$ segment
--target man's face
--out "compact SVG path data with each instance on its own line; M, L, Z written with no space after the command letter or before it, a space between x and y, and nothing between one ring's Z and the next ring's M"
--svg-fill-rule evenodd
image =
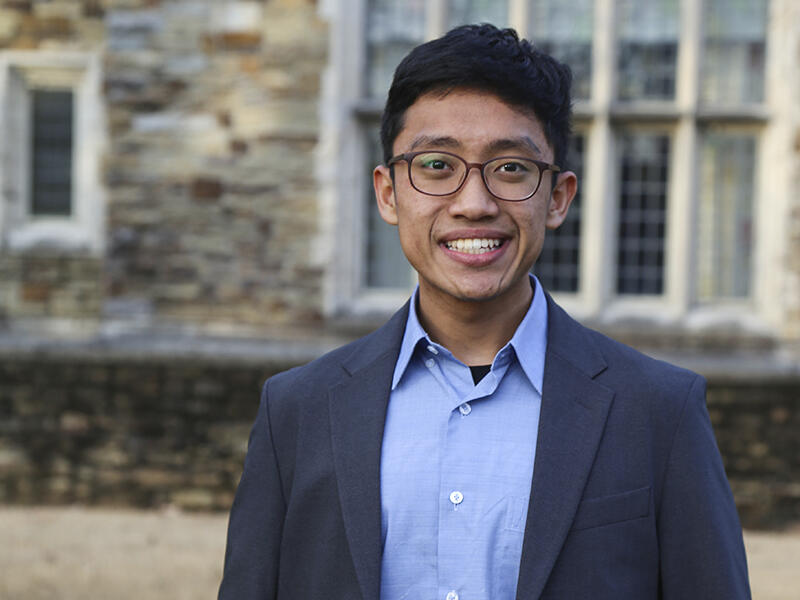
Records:
M398 226L401 245L408 260L418 273L421 297L446 301L486 301L506 297L510 303L519 294L530 295L528 273L541 251L546 228L557 228L565 217L576 188L576 179L573 173L561 173L555 191L552 186L554 173L546 170L536 194L527 200L514 202L497 199L487 190L478 169L471 169L461 190L447 196L428 196L414 189L409 182L407 162L396 163L394 182L388 167L380 166L374 170L374 184L380 213L385 222ZM424 150L448 151L470 162L482 163L498 156L519 156L553 163L553 152L545 137L541 124L532 114L510 107L493 94L465 89L456 89L445 95L431 93L421 96L406 112L404 126L394 143L393 154ZM489 248L476 253L460 246L477 245L458 241L481 240Z

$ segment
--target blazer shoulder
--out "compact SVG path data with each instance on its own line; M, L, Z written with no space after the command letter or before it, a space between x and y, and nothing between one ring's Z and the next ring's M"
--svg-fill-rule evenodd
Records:
M328 352L310 362L279 373L269 378L264 384L269 396L279 398L289 396L295 398L311 394L316 391L328 389L345 378L353 376L362 368L388 353L398 354L408 314L408 302L380 328L362 337Z
M608 366L597 378L598 382L615 391L615 402L626 411L636 406L646 410L656 428L652 434L657 437L666 436L668 440L689 407L705 408L706 381L704 377L690 370L650 356L623 343L612 339L601 333L587 328L588 335L602 354Z
M619 370L627 376L632 376L636 379L644 379L652 382L652 384L667 389L689 385L702 376L695 372L688 369L651 356L628 345L613 339L597 331L588 329L590 335L601 350L608 363L610 368Z
M597 377L600 382L615 383L611 387L636 387L655 388L669 391L690 386L698 378L702 379L699 375L689 370L655 358L607 336L576 321L549 298L548 343L548 352L554 352L583 371Z

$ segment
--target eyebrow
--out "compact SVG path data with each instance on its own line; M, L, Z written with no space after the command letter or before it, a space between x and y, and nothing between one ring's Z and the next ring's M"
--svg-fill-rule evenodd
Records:
M450 136L433 136L421 135L414 139L410 147L410 152L422 146L441 147L453 149L458 149L461 145L457 139Z
M503 151L525 149L539 155L543 154L542 150L539 147L529 136L521 136L514 138L505 138L492 141L488 146L488 150L493 153Z
M537 144L528 136L521 136L512 138L503 138L491 141L486 149L489 154L506 151L520 150L522 149L531 151L538 155L544 154ZM420 135L411 142L410 151L413 151L420 147L433 147L453 149L459 149L462 145L458 140L450 136L436 136Z

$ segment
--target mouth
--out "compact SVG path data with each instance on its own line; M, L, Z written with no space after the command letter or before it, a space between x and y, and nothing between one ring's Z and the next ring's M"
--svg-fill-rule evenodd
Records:
M492 251L503 245L505 240L493 238L460 238L446 241L443 243L449 250L469 254L484 254Z

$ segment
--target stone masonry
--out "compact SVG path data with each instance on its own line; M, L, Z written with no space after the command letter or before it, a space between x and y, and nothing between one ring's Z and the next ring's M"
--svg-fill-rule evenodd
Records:
M266 377L292 364L286 348L268 360L238 358L232 361L201 355L166 358L153 355L127 359L100 351L57 357L49 353L13 357L0 353L0 502L19 504L80 504L149 507L173 505L192 510L228 510L241 472L249 428L257 410L260 387ZM763 382L746 385L711 379L708 392L709 411L743 522L747 527L773 527L800 520L800 418L798 386L795 380Z
M107 248L104 257L64 258L62 252L43 250L33 259L10 257L0 247L0 319L34 315L85 319L118 316L131 308L155 321L252 325L312 324L321 318L322 265L312 260L309 241L316 236L318 221L314 161L319 129L317 120L320 74L327 61L327 35L314 3L285 0L228 2L133 0L117 1L5 2L0 10L0 49L77 49L102 53L104 90L110 144L103 160L107 198ZM61 270L70 261L73 276L64 281L56 274L32 273L30 269Z
M261 324L316 321L320 318L322 266L310 262L309 243L317 228L314 152L318 137L317 110L320 73L326 61L327 45L325 26L317 20L315 5L292 2L140 2L107 12L106 84L112 145L106 176L110 192L108 290L110 298L148 301L156 315L176 319Z

